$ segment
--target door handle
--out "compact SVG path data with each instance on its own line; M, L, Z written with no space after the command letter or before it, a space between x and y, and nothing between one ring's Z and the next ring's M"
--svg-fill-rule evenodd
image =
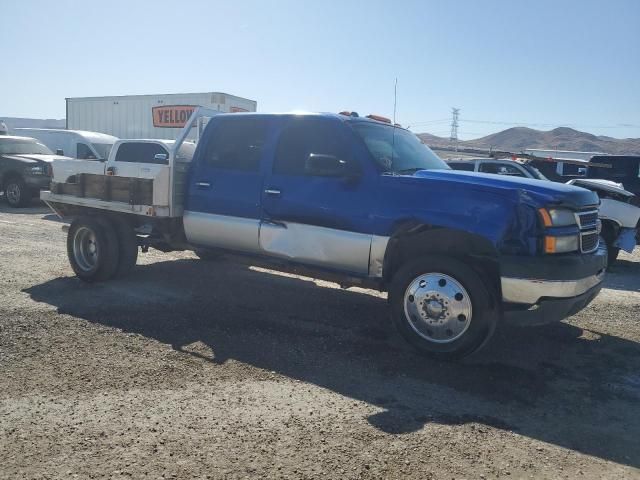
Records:
M264 190L267 195L276 196L280 196L281 194L281 190L273 188L269 188Z
M211 187L211 184L208 182L196 182L195 185L200 189L207 189Z

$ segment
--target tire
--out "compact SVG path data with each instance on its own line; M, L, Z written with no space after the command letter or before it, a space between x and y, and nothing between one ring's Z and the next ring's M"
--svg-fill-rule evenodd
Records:
M393 277L389 292L393 322L403 337L419 351L432 357L448 360L460 358L469 355L478 350L491 338L495 330L499 316L498 312L492 305L490 292L485 285L483 278L471 268L455 258L443 256L425 256L401 266Z
M8 205L15 208L19 208L27 206L30 202L32 197L32 194L25 182L21 177L15 175L8 178L5 182L3 188Z
M213 249L202 248L194 249L194 253L202 260L207 261L214 261L222 257L223 253L217 250Z
M118 265L114 276L119 277L125 276L136 266L138 255L138 240L132 225L123 218L114 216L111 220L116 232L118 241L119 253Z
M615 238L617 237L618 231L616 230L610 225L605 224L602 234L599 241L604 242L607 250L607 269L616 261L620 251L620 249L614 246Z
M118 239L115 230L112 225L106 218L85 216L77 219L70 226L67 238L67 251L70 264L76 275L85 282L105 281L113 277L117 270L119 255Z

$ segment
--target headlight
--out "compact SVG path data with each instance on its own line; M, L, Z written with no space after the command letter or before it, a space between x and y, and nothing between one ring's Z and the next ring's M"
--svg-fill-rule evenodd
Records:
M46 173L45 172L45 170L44 166L40 165L36 166L33 166L29 168L28 169L29 173L37 175Z
M545 253L567 253L577 251L579 248L579 235L571 235L569 236L546 236L544 239L544 249Z
M541 208L539 211L545 227L549 227L572 226L577 224L575 215L573 211L565 209L554 209L556 208L549 209Z

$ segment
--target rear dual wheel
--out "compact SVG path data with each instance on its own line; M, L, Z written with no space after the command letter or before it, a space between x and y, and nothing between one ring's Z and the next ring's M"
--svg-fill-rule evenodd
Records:
M84 216L75 220L71 225L68 233L67 242L68 257L72 268L78 277L87 282L103 281L128 273L136 263L138 250L137 241L132 227L118 217L111 219L104 216Z
M403 266L395 274L389 291L393 322L405 339L420 351L428 355L442 359L452 359L464 357L480 349L490 338L495 330L498 318L498 314L492 302L490 289L485 286L485 281L475 270L454 258L446 257L425 256Z

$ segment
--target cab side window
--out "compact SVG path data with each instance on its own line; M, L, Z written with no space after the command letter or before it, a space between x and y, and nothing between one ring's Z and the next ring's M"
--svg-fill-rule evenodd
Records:
M204 157L206 163L215 168L259 172L259 165L267 135L267 120L261 117L243 117L222 119L207 128L214 128L208 139Z
M96 157L92 150L85 144L83 143L77 143L77 154L76 158L80 159L91 160L96 160Z
M305 166L310 154L322 154L334 156L341 160L347 159L348 151L346 143L338 133L335 123L319 118L301 117L292 119L288 126L282 132L277 146L273 168L273 173L288 175L306 175Z
M115 161L120 162L144 163L168 165L169 152L161 145L154 143L148 143L124 143L119 146L116 155ZM155 154L162 154L166 155L166 159L162 160L155 160Z

